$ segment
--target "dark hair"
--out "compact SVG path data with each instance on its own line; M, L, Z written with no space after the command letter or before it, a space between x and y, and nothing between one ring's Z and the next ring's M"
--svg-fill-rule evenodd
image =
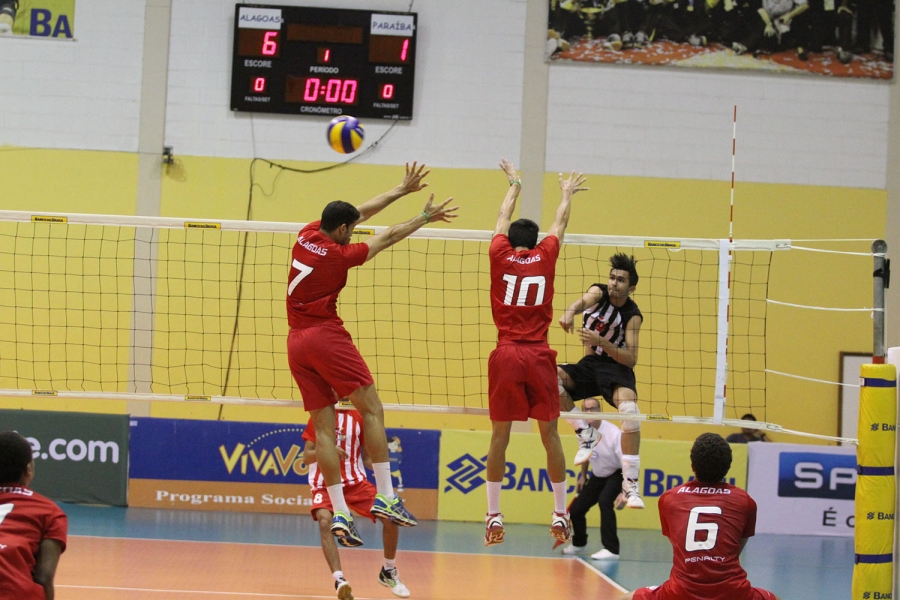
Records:
M612 269L626 271L629 277L629 288L637 285L639 278L636 268L636 262L633 256L629 256L623 253L618 253L610 256L610 264Z
M538 237L539 227L535 222L529 219L521 218L510 224L508 235L510 243L513 248L524 247L532 249L536 246Z
M729 471L732 461L732 451L730 446L721 435L714 433L703 433L695 441L692 447L690 456L693 469L697 480L703 483L717 483L722 481Z
M748 414L744 414L741 418L741 420L746 420L755 421L757 420L755 416L751 413L746 413Z
M0 432L0 484L16 483L20 482L26 473L28 465L32 462L33 457L31 444L21 435L14 431Z
M320 228L322 231L329 232L334 231L343 225L351 226L359 220L360 214L356 207L344 201L337 200L329 203L322 212Z

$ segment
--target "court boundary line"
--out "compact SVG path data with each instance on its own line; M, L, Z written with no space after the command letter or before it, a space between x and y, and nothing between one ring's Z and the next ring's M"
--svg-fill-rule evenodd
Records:
M576 557L576 559L583 564L590 570L624 593L626 593L629 591L620 584L612 579L611 577L604 573L591 563L590 563L585 559L581 557Z

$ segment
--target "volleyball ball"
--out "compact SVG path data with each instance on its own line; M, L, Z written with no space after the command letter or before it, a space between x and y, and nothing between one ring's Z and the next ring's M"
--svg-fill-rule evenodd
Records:
M327 139L330 146L337 152L347 154L354 152L359 149L364 139L365 135L364 129L358 119L350 116L340 116L332 119L327 128Z

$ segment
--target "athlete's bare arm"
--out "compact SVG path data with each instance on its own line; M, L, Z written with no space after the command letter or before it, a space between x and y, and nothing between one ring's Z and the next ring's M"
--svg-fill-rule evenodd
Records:
M59 541L51 539L45 539L41 541L38 552L36 556L36 564L32 574L33 580L44 588L45 594L47 600L53 600L55 596L54 580L62 549L62 545Z
M505 159L501 159L500 166L507 176L509 183L509 189L499 211L497 222L495 227L494 236L499 235L507 235L510 227L512 215L515 209L518 196L521 189L521 183L519 174L517 173L513 164Z
M564 180L561 172L558 177L559 183L562 194L554 222L547 234L556 236L562 244L569 219L571 208L571 198L575 193L588 190L590 188L582 187L586 180L582 174L576 174L574 171Z
M456 212L459 207L447 207L453 198L449 198L439 205L433 205L434 195L432 193L422 213L403 223L394 225L364 242L370 247L366 261L370 260L381 251L407 237L428 223L441 221L448 222L457 217Z
M304 463L308 466L316 462L317 462L316 451L316 444L312 441L306 441L304 448ZM346 460L348 457L347 453L340 447L336 447L337 453L340 460Z
M598 303L603 297L602 289L596 285L592 285L583 296L574 302L568 307L559 320L560 326L568 333L574 332L574 316L585 309Z
M423 178L431 172L424 165L418 166L416 162L411 165L406 162L406 173L402 182L391 190L373 198L358 206L357 209L360 213L360 218L354 225L361 223L375 215L398 199L408 194L419 191L427 187L428 183L422 183Z

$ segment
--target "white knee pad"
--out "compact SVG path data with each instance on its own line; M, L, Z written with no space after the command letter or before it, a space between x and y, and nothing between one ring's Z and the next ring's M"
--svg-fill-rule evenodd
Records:
M636 415L640 414L636 402L632 401L623 401L619 403L618 410L619 414L632 414ZM635 432L639 432L641 427L641 422L639 421L626 420L622 422L622 431L628 433Z
M563 385L563 383L560 377L558 377L558 387L559 395L562 396L565 391L566 391Z

